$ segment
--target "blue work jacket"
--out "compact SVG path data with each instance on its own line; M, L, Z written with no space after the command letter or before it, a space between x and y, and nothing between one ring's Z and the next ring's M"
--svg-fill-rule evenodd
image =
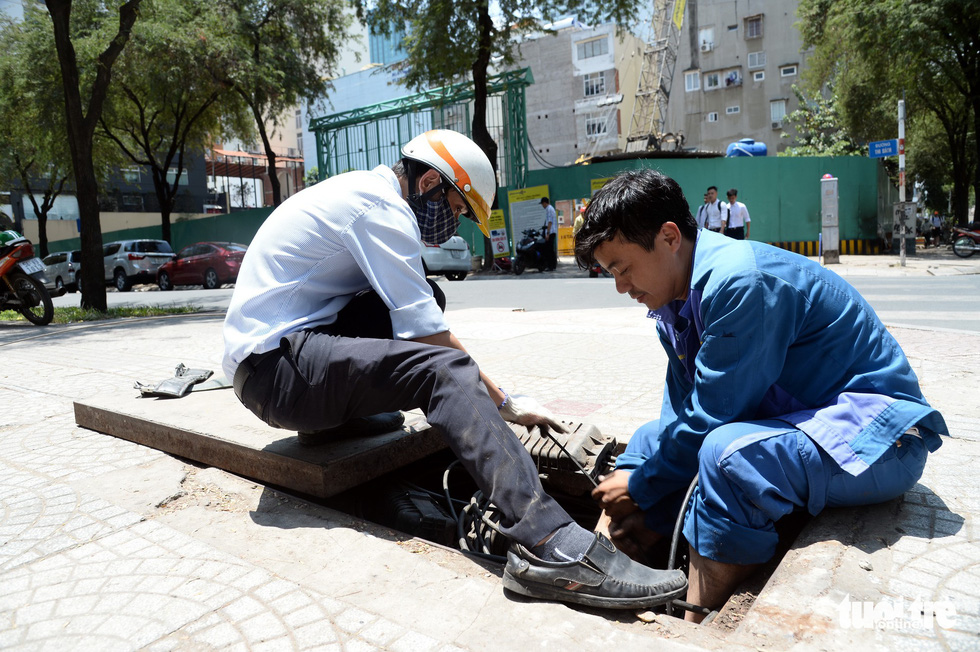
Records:
M669 362L660 419L660 438L653 455L632 472L629 482L630 495L644 510L691 482L698 469L698 452L707 433L728 422L768 419L782 420L804 432L847 471L855 476L866 469L909 428L917 424L930 452L941 446L940 434L949 434L943 418L923 397L916 377L900 347L862 296L840 277L807 258L759 242L735 240L713 232L700 230L694 252L689 296L648 314L654 319Z

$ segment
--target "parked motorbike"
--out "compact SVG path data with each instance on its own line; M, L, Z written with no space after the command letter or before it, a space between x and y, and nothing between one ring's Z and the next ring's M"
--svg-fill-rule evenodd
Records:
M533 229L525 229L523 233L523 237L518 243L516 249L517 254L514 259L512 267L516 276L522 274L526 268L535 267L540 271L544 271L548 267L547 242L543 235L543 230Z
M12 230L0 232L0 311L13 310L20 312L27 320L36 325L47 325L52 321L54 312L51 296L46 288L45 267L41 260L35 257L33 247L29 240Z
M957 227L953 226L952 241L953 252L959 257L966 258L971 256L978 251L980 251L980 222L974 222L967 228Z

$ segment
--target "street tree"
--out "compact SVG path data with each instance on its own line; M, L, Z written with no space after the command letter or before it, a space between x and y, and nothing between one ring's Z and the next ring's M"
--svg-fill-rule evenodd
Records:
M59 88L51 83L58 71L53 58L53 48L47 16L35 7L27 7L23 21L0 20L0 153L0 183L3 187L20 189L30 202L38 224L38 250L42 257L48 254L47 218L57 198L69 183L71 164L66 140L63 103ZM51 56L39 59L34 56L40 50L49 50Z
M273 129L284 127L281 120L302 100L315 101L324 95L328 87L328 79L333 76L345 42L350 38L351 17L344 0L214 0L213 4L220 24L215 28L223 29L222 55L211 60L210 71L229 86L252 115L267 158L274 205L281 203L281 187L276 168L277 154L272 147L270 125Z
M793 144L782 152L778 156L837 156L860 155L864 154L864 148L851 137L846 127L841 125L838 107L838 96L831 90L827 99L818 93L809 98L801 89L794 85L792 89L797 98L799 108L784 117L784 124L793 127L793 133L784 132L781 137L792 139Z
M181 184L188 152L203 152L222 130L222 108L232 111L241 105L233 101L222 105L221 100L228 95L228 84L212 76L205 65L215 54L215 45L220 41L206 31L216 23L206 15L214 6L207 0L144 0L138 24L134 27L130 42L116 64L114 78L99 125L99 134L112 141L130 162L149 169L161 215L161 238L171 243L171 217Z
M906 97L909 128L918 128L911 116L917 111L929 111L943 127L950 165L953 212L959 222L967 219L971 185L975 196L980 190L977 162L980 157L976 135L980 97L980 0L965 0L800 0L799 10L801 34L805 45L816 48L809 60L808 82L813 90L832 80L840 99L841 119L854 136L862 141L894 138L897 100Z
M514 65L518 37L541 28L561 15L574 14L587 23L613 22L621 26L634 23L640 9L651 3L638 0L598 0L594 2L579 0L487 0L354 0L360 16L374 33L390 36L404 28L407 34L403 43L406 54L404 84L415 89L445 87L458 80L466 70L473 82L474 92L471 137L486 154L496 170L498 148L489 131L487 121L487 94L489 70L493 59L503 69ZM493 258L489 251L489 240L485 238L486 264L491 265Z
M103 275L102 238L98 200L99 186L93 162L94 136L110 84L112 68L129 39L142 0L127 0L123 2L87 2L68 0L45 0L53 27L55 46L62 79L67 137L76 187L81 227L82 272L81 277L81 307L103 312L107 310L105 282ZM102 38L111 18L116 25ZM76 41L86 47L76 49Z

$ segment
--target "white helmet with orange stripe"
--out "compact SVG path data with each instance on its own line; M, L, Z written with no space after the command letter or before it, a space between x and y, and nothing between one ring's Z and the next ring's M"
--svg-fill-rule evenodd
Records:
M440 129L434 129L415 137L401 148L405 158L422 163L438 171L445 182L453 186L463 198L467 206L466 214L478 225L483 234L489 237L488 221L496 190L495 174L487 156L471 139L455 131Z

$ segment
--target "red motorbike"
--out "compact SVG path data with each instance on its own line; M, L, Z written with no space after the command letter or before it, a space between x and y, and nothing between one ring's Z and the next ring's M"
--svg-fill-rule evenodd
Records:
M51 297L45 286L45 266L39 259L35 258L32 243L17 232L9 230L0 232L0 311L13 310L19 312L30 322L37 325L47 325L52 321L54 312Z
M966 228L954 226L952 230L953 251L957 256L965 258L972 256L975 252L980 251L980 222L974 222Z

